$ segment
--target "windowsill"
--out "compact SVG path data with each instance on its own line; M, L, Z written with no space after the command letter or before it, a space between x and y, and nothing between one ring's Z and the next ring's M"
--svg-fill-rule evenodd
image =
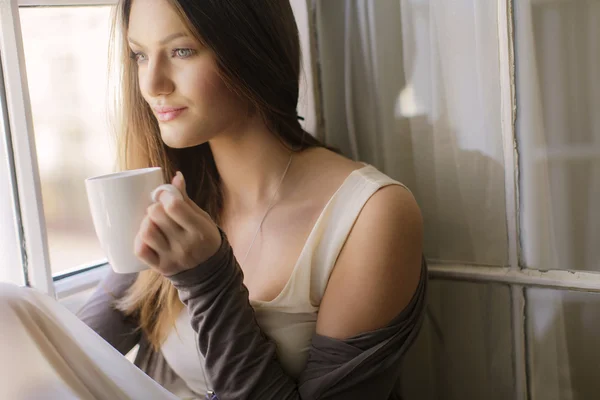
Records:
M107 263L96 265L94 265L80 269L67 272L53 277L56 297L59 301L68 297L79 294L95 287L104 277L110 268Z

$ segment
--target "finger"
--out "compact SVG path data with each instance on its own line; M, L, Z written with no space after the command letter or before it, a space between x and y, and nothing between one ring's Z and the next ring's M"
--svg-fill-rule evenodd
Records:
M186 184L185 179L182 173L178 171L173 179L171 184L177 188L184 196L184 200L182 201L171 194L167 192L160 196L160 200L163 204L168 215L187 231L196 232L204 227L208 229L214 224L211 217L194 202L187 194Z
M194 232L204 227L206 217L203 216L203 212L197 205L188 203L184 200L182 200L172 195L171 193L166 192L160 196L160 201L167 216L173 220L176 224L184 230L190 232Z
M157 224L154 223L152 219L148 215L143 221L140 230L140 239L158 254L163 253L170 250L170 245L168 239Z
M185 198L188 198L186 190L186 184L185 179L180 171L177 171L175 175L172 180L171 184L177 188Z
M183 175L179 170L174 177L171 184L177 188L183 196L185 200L188 204L195 204L192 199L188 196L187 192L187 188L185 179Z
M169 246L172 240L176 240L184 232L184 228L178 224L178 222L168 215L161 200L161 202L155 203L148 208L148 217L160 230ZM167 194L174 197L170 192L164 192L159 198L167 198Z
M159 265L160 260L158 254L143 241L138 235L135 240L134 245L134 253L139 260L151 267L155 267Z

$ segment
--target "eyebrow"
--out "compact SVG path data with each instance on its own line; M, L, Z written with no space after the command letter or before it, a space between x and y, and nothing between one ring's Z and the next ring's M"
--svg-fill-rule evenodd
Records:
M171 34L160 41L159 42L160 45L165 45L170 42L178 38L182 37L186 37L189 36L185 33L180 32L180 33ZM128 41L131 43L136 45L140 47L145 47L134 40L132 38L128 37Z

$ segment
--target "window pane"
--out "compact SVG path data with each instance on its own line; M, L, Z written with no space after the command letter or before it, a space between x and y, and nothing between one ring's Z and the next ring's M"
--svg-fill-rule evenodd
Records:
M20 12L38 158L40 169L42 192L47 225L50 255L53 273L105 258L96 238L88 208L84 179L93 175L111 172L115 164L107 119L107 80L108 50L111 6L96 7L65 7L21 8Z
M514 1L516 22L518 134L521 165L521 220L524 263L529 267L545 269L565 269L600 270L600 155L600 0L533 1Z
M428 304L428 311L423 328L417 341L404 362L402 381L403 392L405 400L456 400L473 399L502 400L515 398L513 355L510 309L510 289L506 286L498 285L432 281L430 285Z
M598 359L600 359L600 336L598 332L600 328L600 294L560 291L545 289L529 289L527 293L528 307L528 334L530 353L529 371L532 400L584 400L597 398L600 391L600 381L598 377Z
M317 1L319 52L326 141L346 154L374 165L411 188L420 204L425 220L425 252L430 259L506 266L507 260L507 242L504 162L502 132L498 27L498 6L496 1L468 0L458 2L435 0L372 1L367 3L342 0Z

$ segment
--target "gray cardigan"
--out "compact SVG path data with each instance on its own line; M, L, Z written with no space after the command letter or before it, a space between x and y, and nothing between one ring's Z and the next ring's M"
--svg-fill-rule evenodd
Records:
M306 367L297 381L285 374L277 359L275 343L262 332L255 319L241 271L224 234L222 244L215 255L197 267L169 277L190 313L192 327L198 334L199 348L205 358L205 368L213 388L221 400L258 399L262 400L337 399L343 400L373 399L389 400L398 399L401 361L414 341L422 324L426 297L427 269L424 259L419 285L409 305L386 327L344 340L338 340L314 334ZM134 363L157 382L164 385L178 378L160 353L153 350L144 334L139 330L135 318L127 317L112 306L115 299L122 297L136 279L136 274L120 275L111 271L78 314L81 319L120 352L125 355L137 344L141 345ZM233 354L238 363L230 363Z

